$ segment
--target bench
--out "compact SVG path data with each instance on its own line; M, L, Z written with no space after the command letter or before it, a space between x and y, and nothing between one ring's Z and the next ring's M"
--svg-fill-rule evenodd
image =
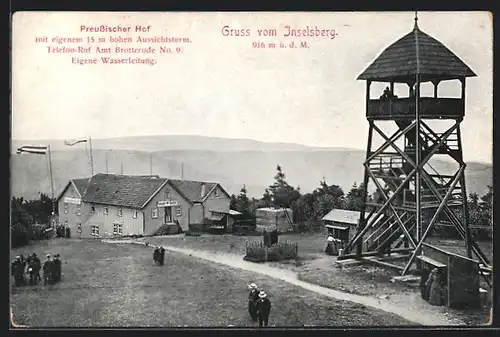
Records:
M424 255L419 255L421 256L417 256L417 260L418 259L426 264L430 265L433 267L440 269L444 269L448 266L431 258Z

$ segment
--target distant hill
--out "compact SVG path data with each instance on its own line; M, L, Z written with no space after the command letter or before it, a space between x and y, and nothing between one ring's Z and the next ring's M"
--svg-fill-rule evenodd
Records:
M315 148L292 144L273 144L243 140L233 140L193 136L155 136L120 138L109 140L93 140L95 173L106 172L105 155L106 150L100 148L108 148L108 169L110 173L120 173L122 160L125 174L150 174L149 158L151 150L153 161L153 173L166 177L181 178L181 163L184 163L184 179L219 181L229 193L237 193L245 183L250 196L260 197L266 187L272 184L277 164L281 165L290 184L300 187L303 193L309 192L319 186L319 182L324 176L328 183L340 185L346 193L354 182L360 183L363 178L364 151L355 149ZM43 156L14 154L11 158L11 195L36 198L40 192L50 193L50 184L48 176L47 163ZM86 177L90 176L90 168L84 146L66 147L60 140L51 145L56 195L60 192L69 179ZM492 165L472 162L467 166L466 175L468 193L476 192L482 195L486 192L486 186L492 184ZM438 170L447 172L452 169L452 164L444 161L437 161L432 165ZM47 141L13 141L13 148L26 144L47 144ZM201 149L192 149L198 145Z
M275 151L328 150L343 150L343 148L333 148L311 147L305 145L289 143L270 143L247 139L234 139L188 135L161 135L159 136L137 136L102 139L92 139L92 145L93 149L134 150L151 152L156 151L181 150L210 151L224 152L253 151ZM12 140L12 152L15 152L18 147L29 144L34 145L42 144L49 145L53 151L65 151L75 149L64 145L64 140L47 139L49 140Z

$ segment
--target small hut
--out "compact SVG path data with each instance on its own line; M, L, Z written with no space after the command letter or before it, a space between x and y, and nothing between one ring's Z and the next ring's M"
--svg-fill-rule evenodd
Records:
M256 210L256 230L260 232L266 231L269 232L276 230L280 233L289 232L294 230L293 223L293 213L291 209L287 208L260 208Z
M325 222L325 227L327 230L327 236L333 237L332 243L330 244L333 250L332 253L334 255L338 255L340 249L344 249L348 243L351 237L351 233L355 233L355 228L350 232L350 227L356 227L359 223L360 216L360 212L354 211L345 210L337 209L333 209L321 219Z

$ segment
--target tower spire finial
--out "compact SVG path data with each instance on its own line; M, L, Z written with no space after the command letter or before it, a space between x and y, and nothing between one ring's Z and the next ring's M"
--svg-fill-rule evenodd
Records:
M414 22L415 20L414 29L418 29L418 23L417 25L418 18L417 11L415 11Z

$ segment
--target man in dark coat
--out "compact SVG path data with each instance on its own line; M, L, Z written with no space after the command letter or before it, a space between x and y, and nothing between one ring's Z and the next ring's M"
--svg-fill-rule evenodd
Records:
M264 326L268 326L268 321L271 308L271 303L267 296L267 295L264 291L260 291L259 295L259 298L257 302L257 312L258 316L259 324L260 327Z
M160 256L160 251L159 247L156 247L153 254L153 258L155 263L158 263Z
M18 255L13 262L11 264L11 273L14 278L16 286L20 286L24 285L24 270L20 255L19 257Z
M250 292L248 298L248 308L249 314L252 320L252 321L256 322L257 321L257 317L256 304L257 304L259 291L257 286L254 282L249 285Z
M46 255L46 259L44 262L43 267L44 281L44 285L51 284L53 283L53 274L52 276L53 268L53 261L52 263L50 254L48 254Z
M24 257L22 253L20 256L21 263L23 268L23 272L26 269L27 263L26 259Z
M159 263L162 267L164 265L165 249L162 247L160 247L159 256Z
M41 279L39 273L41 266L40 260L36 257L36 254L29 256L27 260L28 262L28 270L27 270L29 277L29 285L33 285L37 284L40 279Z
M55 284L61 280L61 272L62 274L61 267L61 261L59 258L59 254L55 254L52 262L53 266L53 280Z
M41 266L42 266L40 259L37 257L36 253L32 253L31 257L34 268L35 283L37 283L42 280L41 276L40 275Z

